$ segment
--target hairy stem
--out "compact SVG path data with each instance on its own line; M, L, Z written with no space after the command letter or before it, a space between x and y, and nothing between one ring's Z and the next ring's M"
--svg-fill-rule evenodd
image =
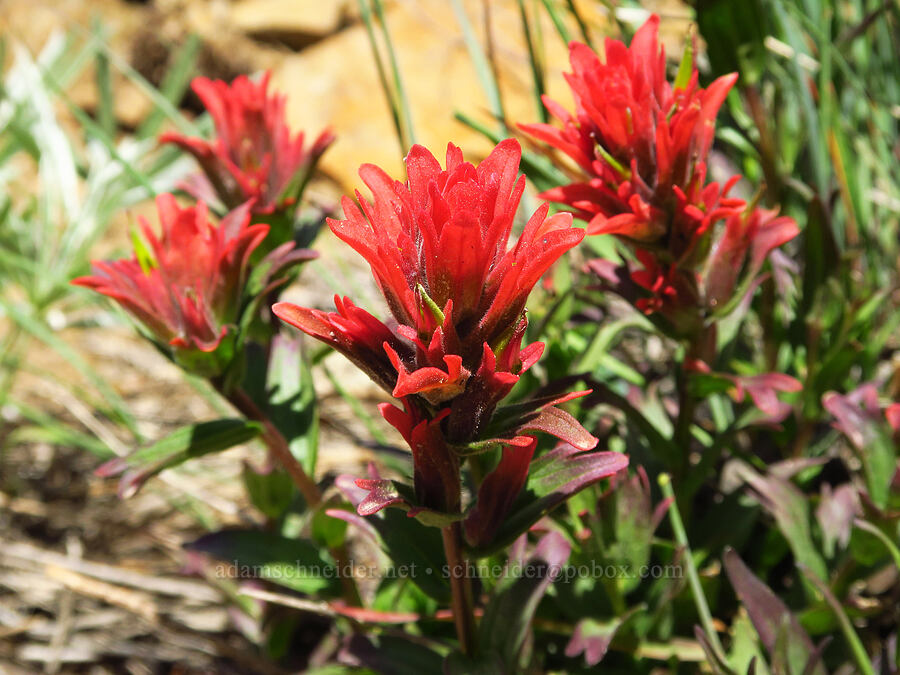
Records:
M235 408L249 419L261 423L263 427L262 439L272 454L287 472L304 498L309 509L314 509L322 505L322 494L317 485L292 453L286 439L267 416L243 390L237 389L224 395ZM361 606L361 599L352 573L348 575L342 572L353 568L345 544L340 546L328 548L338 569L345 601L350 605Z
M318 487L291 452L287 441L267 416L244 391L238 389L228 394L227 398L235 408L249 419L261 423L263 427L262 439L273 455L288 473L303 496L310 508L315 508L322 502L322 494Z
M475 648L475 624L473 594L471 580L468 574L467 563L462 552L462 540L460 524L456 522L442 530L443 542L450 578L454 622L461 650L466 655L473 655Z

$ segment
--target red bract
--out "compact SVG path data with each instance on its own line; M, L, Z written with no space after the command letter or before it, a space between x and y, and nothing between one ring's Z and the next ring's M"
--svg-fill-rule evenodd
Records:
M443 340L466 346L465 361L479 357L484 341L495 347L502 336L511 331L523 311L526 298L539 278L560 255L579 242L585 233L571 227L571 217L566 213L547 218L548 206L542 206L529 221L517 243L508 251L508 241L525 182L518 172L521 151L516 140L502 141L478 167L464 161L459 148L448 145L445 170L425 147L413 146L407 158L408 182L391 180L380 168L364 164L359 173L375 197L371 203L356 193L363 210L346 197L343 202L346 221L329 220L333 232L367 259L397 323L414 328L416 337L424 342L439 330Z
M799 229L794 219L784 216L779 216L777 211L755 208L744 213L732 215L727 219L724 232L710 257L705 278L705 300L708 307L716 307L731 298L742 275L746 284L756 278L770 252L799 235Z
M479 166L464 161L460 149L449 144L445 170L425 147L414 145L407 158L408 182L395 181L374 165L363 165L359 173L374 195L371 203L356 193L362 209L347 197L342 201L346 220L329 220L330 229L368 260L397 326L392 330L346 300L337 300L338 312L329 314L281 303L273 309L282 319L341 350L397 398L418 395L433 406L451 403L465 391L466 399L481 406L465 423L466 430L452 435L459 441L470 439L519 377L540 355L542 344L520 347L527 322L523 314L526 298L540 277L560 256L583 238L584 231L572 227L569 213L547 217L548 206L539 207L512 248L508 246L513 221L524 187L524 177L517 176L521 150L515 140L502 141Z
M575 101L574 115L549 98L543 98L548 111L564 124L562 129L546 124L520 125L523 130L555 147L571 157L587 175L586 180L559 187L543 193L542 197L570 205L579 216L589 221L588 234L612 233L645 243L657 242L673 232L689 240L704 230L721 214L740 202L726 197L730 185L721 190L716 183L705 185L705 162L713 141L715 116L738 75L721 76L706 89L699 87L696 68L673 85L666 80L665 55L658 39L659 18L654 15L637 31L629 48L619 41L607 39L603 60L585 44L574 42L570 45L570 61L573 72L565 75ZM702 212L691 208L703 190L707 209Z
M207 208L202 201L196 207L180 208L172 195L164 194L157 197L157 208L162 232L157 236L144 219L140 219L141 231L149 247L137 242L138 249L130 259L93 262L93 275L74 279L74 284L88 287L112 298L147 327L156 339L171 346L182 361L195 352L215 352L237 320L244 296L250 256L268 234L269 227L263 224L251 225L247 205L231 212L216 226L209 221ZM277 249L266 262L274 272L293 262L314 257L310 251L290 251L288 246ZM265 286L269 278L261 280Z
M216 197L229 210L252 199L254 213L270 213L291 205L296 196L290 188L297 187L335 137L327 130L321 133L310 148L304 148L304 133L292 135L285 121L285 96L267 93L270 75L267 71L258 84L243 76L236 78L231 85L201 77L193 80L192 87L214 120L216 136L212 141L165 132L160 138L161 143L174 143L195 156L205 176L195 178L183 187L199 200L210 201Z
M546 204L531 217L518 240L510 247L509 238L525 182L518 174L521 151L516 140L502 141L479 166L464 161L460 149L449 144L444 169L426 148L414 145L406 159L408 181L395 181L374 165L363 165L359 173L374 195L371 203L357 193L359 206L347 198L342 201L346 220L329 220L330 229L368 261L394 319L386 325L348 300L336 298L337 312L328 313L279 302L273 310L280 318L341 351L401 402L404 408L382 407L384 417L401 432L413 449L417 499L423 507L453 511L459 507L459 451L480 451L511 444L521 448L524 428L548 431L589 450L597 441L572 418L545 401L511 415L500 425L490 425L495 409L519 378L541 355L543 343L521 347L526 325L525 300L540 277L562 254L583 239L584 231L572 227L571 214L549 216Z
M583 44L571 43L570 58L573 72L566 76L575 100L574 114L546 98L547 109L564 124L561 129L547 124L521 125L523 130L566 153L578 164L586 179L549 190L541 196L569 205L579 217L588 221L587 234L613 234L622 238L634 249L638 265L629 265L611 287L647 314L658 314L667 321L667 333L694 340L712 312L731 307L751 286L769 252L793 237L798 231L793 221L772 211L746 207L745 201L727 196L740 176L733 176L722 185L707 181L707 160L713 141L716 115L738 75L721 76L704 89L699 86L692 50L687 51L674 84L667 81L665 57L658 40L659 18L653 15L636 33L629 48L619 41L607 40L603 59ZM710 255L715 239L714 226L724 219L727 227ZM591 267L608 282L613 275L595 262Z

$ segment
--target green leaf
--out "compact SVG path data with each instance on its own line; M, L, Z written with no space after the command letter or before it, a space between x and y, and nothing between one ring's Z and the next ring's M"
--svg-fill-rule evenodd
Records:
M47 443L59 446L74 447L85 449L103 459L108 459L115 455L108 446L93 435L81 433L67 424L43 411L26 405L20 402L11 402L21 415L34 424L17 427L7 438L7 443L14 444L29 442L38 442Z
M803 494L790 482L773 475L761 476L750 467L742 462L735 462L736 474L745 480L752 489L755 498L775 519L779 529L790 547L797 562L804 565L821 579L828 579L827 568L823 559L813 542L810 529L809 504Z
M113 136L116 130L116 122L109 60L105 53L97 52L95 58L95 75L98 97L97 117L100 126L108 135ZM92 29L95 39L101 42L109 40L106 33L98 20L94 20Z
M488 101L491 114L498 122L499 130L502 135L508 135L501 93L493 71L486 55L478 41L461 0L451 0L453 10L463 35L463 39L474 67L483 91Z
M276 335L272 341L266 386L268 398L267 409L271 420L288 441L291 451L309 475L314 475L317 457L319 428L317 401L309 367L303 355L299 336Z
M313 514L311 521L311 537L317 542L330 549L338 548L344 543L347 529L347 522L339 518L336 518L327 514L324 509L317 509Z
M151 251L147 246L139 231L136 228L132 230L131 237L132 244L135 256L142 270L145 274L149 274L152 269L156 266L156 262Z
M215 558L235 565L237 575L242 578L263 579L303 593L333 596L340 594L340 584L337 575L338 570L331 559L308 540L287 538L273 533L254 530L224 530L203 536L185 546L188 550L205 553Z
M882 509L887 507L892 480L897 466L895 445L886 428L887 424L875 428L872 441L860 453L869 495L876 506Z
M367 522L374 526L380 536L382 547L396 568L405 566L410 572L410 577L415 584L430 597L442 602L448 601L450 596L448 582L443 573L445 561L441 533L437 528L425 527L414 518L409 518L406 513L398 509L385 509L378 514L367 519Z
M282 469L276 467L266 473L259 472L245 462L242 474L243 481L251 502L257 508L267 517L273 519L278 519L285 513L292 503L296 490L290 475Z
M685 47L673 85L674 90L682 90L686 88L693 72L694 64L694 43L692 35L688 35Z
M196 424L181 428L167 437L124 458L117 458L106 463L97 470L97 475L110 476L125 472L120 484L119 491L122 497L134 496L147 480L164 470L178 465L188 460L224 450L252 439L262 431L261 424L241 419L221 419Z
M34 317L30 309L25 309L0 297L0 306L15 323L32 336L54 350L90 381L114 411L119 421L123 422L133 434L139 437L134 419L126 404L119 395L105 379L91 367L81 355L47 326L43 320Z
M845 638L857 664L860 673L867 675L875 675L875 670L869 658L865 648L856 632L841 603L836 597L824 580L814 574L808 568L800 567L807 579L822 595L838 621Z

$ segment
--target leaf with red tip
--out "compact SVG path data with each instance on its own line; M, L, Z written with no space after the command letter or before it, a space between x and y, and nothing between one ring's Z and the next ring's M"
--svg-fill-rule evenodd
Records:
M571 658L583 653L587 665L591 667L596 666L606 654L613 639L624 623L637 613L644 610L645 606L639 606L630 609L623 614L607 621L601 622L590 618L579 620L571 639L565 649L565 655Z
M386 479L357 479L355 483L357 487L367 491L367 496L357 505L357 512L362 516L370 516L389 506L399 506L407 510L410 505L400 494L393 481Z
M587 431L572 415L559 408L550 406L523 417L514 429L516 435L539 431L550 434L580 450L589 450L597 445L598 439Z

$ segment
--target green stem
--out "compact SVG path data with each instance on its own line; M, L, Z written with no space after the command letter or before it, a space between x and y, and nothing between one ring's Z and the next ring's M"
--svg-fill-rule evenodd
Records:
M689 583L700 619L714 652L723 662L727 662L723 648L713 624L712 617L700 582L699 575L695 566L678 506L675 500L670 475L663 473L657 478L664 497L671 502L668 511L670 521L676 542L683 548L685 555L685 564Z
M839 601L827 585L820 577L805 566L798 565L807 580L819 590L838 622L859 669L863 675L875 675L875 671L864 647L851 622Z
M688 377L684 370L683 363L676 373L676 384L678 400L678 413L673 432L673 443L678 453L679 463L675 468L679 481L687 475L690 463L691 428L695 407L695 402L689 391Z

